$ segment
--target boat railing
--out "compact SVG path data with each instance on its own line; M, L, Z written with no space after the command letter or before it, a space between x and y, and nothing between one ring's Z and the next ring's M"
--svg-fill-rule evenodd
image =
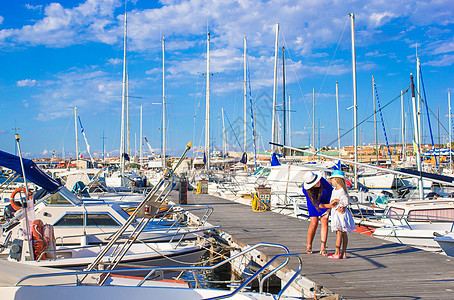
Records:
M0 228L5 229L8 231L10 227L20 220L23 216L23 211L25 211L21 209L14 217L9 220L8 221L7 223L0 225ZM34 204L35 207L39 204L44 201L44 198L41 198L35 203ZM1 234L1 229L0 232Z
M161 239L168 238L171 240L168 242L174 242L175 237L178 236L180 237L173 247L176 249L182 242L185 237L192 234L196 236L196 238L203 238L203 235L197 235L200 233L204 233L208 230L212 230L216 228L220 228L222 226L212 226L204 228L197 227L193 230L180 231L169 233L164 233L161 235L154 237L150 237L143 239L137 239L135 243L151 243ZM42 252L36 261L41 261L44 255L48 253L55 253L56 255L59 253L66 253L69 251L94 248L101 248L106 245L102 243L91 243L86 245L76 246L70 245L72 246L61 245L58 247L64 247L66 248L52 249L48 249ZM101 235L109 233L93 233L95 234L75 235L71 236L67 236L67 238L72 238L94 236ZM124 242L120 239L119 242L115 244L119 246ZM56 258L52 259L47 260L56 260ZM0 249L2 246L0 243Z
M155 226L159 226L166 222L170 222L170 224L165 225L167 229L167 232L169 232L173 229L181 229L187 226L182 227L181 223L187 215L189 213L195 211L205 210L203 215L198 222L199 226L204 226L214 210L212 207L205 205L197 205L199 204L191 205L186 205L184 208L176 204L169 204L167 203L165 207L166 211L158 212L151 218L149 222L156 221ZM110 236L105 239L109 241L116 232L112 232ZM149 230L145 229L143 231L147 232Z
M355 217L360 217L362 221L363 220L370 219L368 220L374 219L378 219L382 217L383 216L378 215L378 213L377 209L380 209L380 211L384 211L383 210L370 203L350 202L348 207L352 210L355 206L359 213L360 214L352 215ZM365 210L363 209L368 209L372 210L373 214L374 215L364 215L363 211Z
M14 174L16 173L9 175L6 180L2 183L0 185L0 193L3 193L10 185L15 183L16 179L19 178L20 174Z
M162 231L158 236L145 238L140 241L147 242L151 242L155 240L160 240L166 238L171 238L177 235L179 236L183 234L187 235L197 233L204 232L218 228L222 226L196 226L192 227L182 227L178 228L173 232L166 231L166 232ZM107 232L89 233L56 237L57 242L60 246L64 246L63 239L81 238L86 237L86 238L91 237L95 237L106 235L111 235L116 232ZM144 234L148 234L161 231L163 229L155 228L143 231ZM132 233L132 231L126 231L124 237L125 238L129 237L127 235ZM95 245L103 244L101 242ZM108 237L104 240L108 241Z
M394 220L396 220L400 221L400 225L404 225L408 226L409 229L412 230L412 228L408 221L407 216L406 218L403 214L401 215L400 215L396 212L392 210L388 210L387 216L386 218L391 222L393 226L399 226L394 223ZM397 218L392 216L394 214L398 215L397 216Z
M251 282L262 274L277 260L284 257L286 260L270 271L259 280L259 293L263 293L263 285L268 278L276 273L288 264L290 258L295 257L298 259L298 268L290 279L277 295L278 299L279 299L288 287L296 280L302 269L302 259L299 254L290 253L287 247L279 244L263 243L259 243L244 250L212 266L196 266L174 267L140 268L141 272L149 272L136 286L139 287L143 285L151 276L157 272L173 272L177 271L182 272L193 271L191 272L213 270L241 256L244 256L253 250L259 247L277 247L285 250L285 253L276 255L266 263L234 290L228 294L211 298L207 298L204 300L221 299L228 298L233 296L244 289ZM100 277L107 276L112 273L124 273L137 272L136 268L130 269L102 270L80 271L74 271L27 275L18 280L13 286L27 286L22 283L30 279L40 278L53 277L74 276L75 278L74 285L82 285L82 281L78 278L83 274L84 278L88 275L100 274ZM106 280L101 280L99 285L102 285ZM47 284L52 286L52 281Z

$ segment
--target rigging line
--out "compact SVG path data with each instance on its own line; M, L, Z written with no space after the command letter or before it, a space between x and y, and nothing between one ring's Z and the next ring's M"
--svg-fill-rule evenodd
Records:
M68 120L68 124L64 134L60 145L60 149L62 149L62 147L64 144L65 138L68 131L69 127L72 122L72 115Z
M200 108L200 97L201 93L199 93L199 77L200 76L196 75L196 79L195 96L196 94L195 100L196 100L194 104L195 104L193 118L193 140L195 143L195 137L196 121L198 109ZM191 149L193 157L194 158L195 156L195 151L197 151L193 148Z
M398 99L400 99L401 95L400 94L391 100L389 102L379 109L374 113L373 113L366 118L360 122L355 126L342 134L340 137L341 138L342 138L349 133L367 121L372 117L378 112L381 111L388 106ZM330 146L338 141L338 138L336 138L336 139L326 145L328 147ZM407 93L410 88L409 86L403 93ZM314 153L319 153L321 150L321 149L317 151Z
M335 50L331 60L327 69L321 85L319 90L315 99L316 102L320 94L324 84L329 71L333 62L339 46L341 42L346 29L348 24L349 24L349 19L347 19L343 30L339 39Z
M446 131L444 132L448 134L449 132L443 124L434 113L431 109L430 106L429 108L425 101L421 100L421 102L429 111L432 116L437 120L438 124L440 124L443 129L444 130ZM421 96L420 98L422 99Z
M410 136L411 136L411 140L414 141L414 130L413 123L414 125L413 118L413 114L411 113L408 114L410 123L410 128L409 132L412 133ZM408 112L411 112L412 108L412 106L410 102L410 94L407 94L407 100L408 108ZM406 132L406 138L408 134L408 132ZM409 130L405 130L407 131L408 131Z
M387 133L386 132L385 125L381 108L378 92L375 81L373 83L374 92L376 97L379 110L380 114L381 121L384 135L387 148L391 164L392 164L392 160L391 153L388 141Z
M432 144L432 148L435 148L434 141L431 124L429 111L428 110L428 105L424 105L426 106L428 122L429 130ZM422 102L426 101L427 104L427 100L425 89L423 78L422 71L421 67L419 65L421 84L422 82L422 89L424 96L424 98L421 98L421 102ZM436 165L437 169L438 168L438 164L437 157L434 150L434 157Z
M252 137L253 141L254 157L255 169L257 169L257 152L256 137L255 126L253 101L252 94L252 90L250 76L249 64L249 60L246 60L247 66L247 73L248 77L247 78L249 85L249 91L248 95L250 107L250 115L251 121Z
M271 60L269 60L268 63L264 69L262 77L260 81L259 86L256 93L255 97L253 97L253 99L258 99L259 94L261 90L264 78L266 74L266 70L268 69L271 62ZM256 102L255 100L253 101ZM248 60L249 62L249 59Z
M312 121L311 113L310 113L309 109L305 100L304 94L298 77L294 63L294 62L289 51L287 50L288 55L290 60L292 63L291 63L296 79L302 98L304 104L310 121ZM287 45L283 31L280 28L284 42L285 45Z
M227 114L224 111L224 114L227 120L234 135L237 141L240 148L240 149L244 149L241 145L236 135L235 131L234 131L229 119Z

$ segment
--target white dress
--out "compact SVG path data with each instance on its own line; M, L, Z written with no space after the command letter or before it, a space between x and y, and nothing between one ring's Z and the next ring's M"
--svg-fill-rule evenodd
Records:
M357 228L356 227L352 215L348 208L346 208L345 212L341 213L337 211L337 208L342 207L348 207L348 196L344 190L345 189L339 188L341 189L333 189L331 197L331 201L335 199L339 199L339 202L337 206L331 209L331 229L333 232L338 230L349 233Z

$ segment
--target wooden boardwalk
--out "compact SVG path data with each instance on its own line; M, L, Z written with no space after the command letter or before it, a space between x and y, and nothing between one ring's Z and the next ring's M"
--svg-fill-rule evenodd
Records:
M188 204L204 204L215 208L213 213L208 221L213 225L222 225L221 229L240 241L249 245L264 242L282 244L289 248L291 252L301 254L303 261L303 275L347 299L454 299L454 259L443 255L428 252L403 245L392 243L357 233L349 233L348 260L333 260L319 255L316 251L320 250L320 237L317 232L313 246L314 254L305 254L306 233L310 222L272 212L253 212L251 207L210 195L197 195L188 193ZM335 233L330 232L327 245L329 254L333 252L335 243ZM279 254L277 249L271 248L259 248L268 256ZM296 262L289 267L296 269ZM176 200L176 193L170 197Z

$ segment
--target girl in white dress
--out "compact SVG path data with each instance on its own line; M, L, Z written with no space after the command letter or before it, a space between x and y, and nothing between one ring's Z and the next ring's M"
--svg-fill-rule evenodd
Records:
M330 204L320 204L319 208L331 208L331 228L333 232L336 231L337 233L336 246L335 253L328 256L329 259L347 259L346 252L348 242L348 238L347 234L356 229L356 227L351 213L347 208L349 200L347 188L345 182L345 176L343 171L335 170L329 178L334 188L332 192Z

